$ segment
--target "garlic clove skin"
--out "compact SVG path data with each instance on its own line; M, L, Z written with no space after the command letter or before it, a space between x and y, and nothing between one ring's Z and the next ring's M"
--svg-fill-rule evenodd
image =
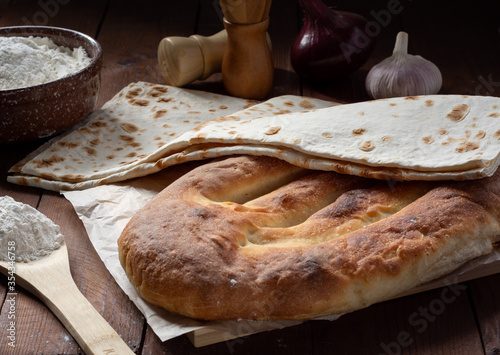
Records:
M404 32L400 32L397 37L393 55L385 59L373 67L369 72L366 78L365 87L368 94L375 99L405 96L429 95L438 93L442 85L442 76L440 71L436 65L422 57L418 55L411 55L407 53L408 35Z

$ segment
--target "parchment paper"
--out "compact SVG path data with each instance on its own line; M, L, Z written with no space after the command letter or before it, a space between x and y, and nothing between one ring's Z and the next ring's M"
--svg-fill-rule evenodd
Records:
M83 223L90 239L95 249L109 271L119 285L144 315L148 323L161 340L165 341L197 329L210 328L228 332L235 335L239 335L281 328L302 323L298 321L267 322L247 321L221 322L204 322L172 314L148 303L140 298L131 284L120 264L118 257L117 240L123 229L133 214L143 206L155 195L174 180L200 163L188 163L168 168L158 173L124 183L100 186L82 191L68 191L62 193L72 204Z
M125 226L134 213L147 203L152 197L178 178L203 162L191 162L168 168L155 174L122 183L100 186L81 191L68 191L62 193L72 204L85 227L92 244L107 268L118 284L144 315L148 323L162 342L198 329L209 328L227 332L234 335L243 335L298 325L302 321L283 321L261 322L244 320L227 322L203 322L172 314L150 304L140 298L129 281L118 260L117 240ZM475 259L463 266L455 272L447 276L445 284L449 285L455 282L458 276L478 267L500 260L500 252L498 248L489 255ZM323 320L337 320L341 315L317 318Z

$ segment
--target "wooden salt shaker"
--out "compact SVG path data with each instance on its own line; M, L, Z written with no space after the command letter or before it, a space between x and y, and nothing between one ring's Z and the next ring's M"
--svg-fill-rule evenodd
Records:
M189 37L181 37L175 36L163 38L160 42L158 49L158 56L159 70L169 85L180 87L185 85L195 80L202 80L208 78L211 74L221 71L222 60L224 55L227 41L227 33L225 29L209 37L198 35L193 35Z
M224 85L229 94L237 97L251 99L265 99L272 88L274 73L274 68L270 48L267 42L266 35L269 22L269 13L271 0L220 0L221 7L224 15L224 26L227 32L227 43L222 62L222 76Z

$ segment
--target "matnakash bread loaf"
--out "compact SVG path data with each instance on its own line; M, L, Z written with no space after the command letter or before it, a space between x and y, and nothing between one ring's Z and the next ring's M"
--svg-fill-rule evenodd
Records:
M197 319L214 320L250 319L255 320L306 319L353 311L396 296L416 286L449 273L467 261L492 251L500 236L500 172L491 177L470 181L416 181L406 182L384 181L336 173L303 169L276 158L243 155L229 157L207 163L191 171L166 188L134 215L123 231L118 241L120 262L140 296L151 303L174 313Z

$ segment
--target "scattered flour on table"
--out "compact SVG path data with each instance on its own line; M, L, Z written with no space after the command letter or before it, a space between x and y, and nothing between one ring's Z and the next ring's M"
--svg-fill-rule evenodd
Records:
M75 73L90 64L91 61L86 52L81 46L72 50L66 47L57 45L48 37L0 37L0 90L9 90L32 86L50 82Z
M0 198L0 260L9 261L9 246L11 246L11 250L15 255L16 261L21 262L35 261L49 254L60 247L64 243L64 238L60 231L60 227L42 213L29 205L15 201L11 196L4 196Z

